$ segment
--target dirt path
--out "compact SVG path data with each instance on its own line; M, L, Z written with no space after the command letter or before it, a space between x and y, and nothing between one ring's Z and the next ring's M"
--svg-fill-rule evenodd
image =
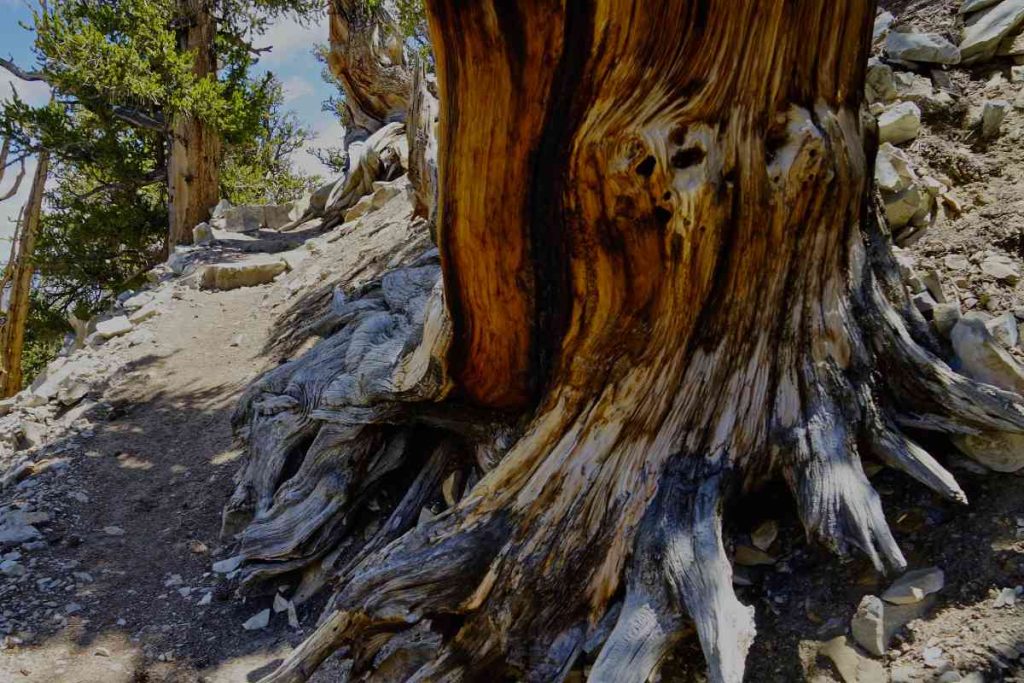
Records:
M90 683L132 681L236 681L272 658L276 644L287 634L282 614L267 631L249 632L240 625L258 609L228 599L228 592L209 571L220 545L217 535L220 509L229 492L238 454L231 450L230 416L239 393L254 376L276 360L262 356L270 316L259 307L268 286L209 293L178 286L161 314L146 323L149 340L128 347L102 401L90 413L91 428L50 448L64 448L65 466L30 479L39 483L15 492L11 501L51 516L40 548L19 553L26 574L1 594L7 624L18 624L0 657L0 681ZM212 593L210 605L198 605L207 591Z

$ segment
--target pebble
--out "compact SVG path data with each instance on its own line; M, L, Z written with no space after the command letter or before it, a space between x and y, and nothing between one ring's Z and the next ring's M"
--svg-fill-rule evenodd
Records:
M267 608L250 617L247 621L243 623L243 628L246 630L260 630L265 628L269 625L271 610Z
M941 569L933 567L925 569L911 571L906 573L894 582L882 595L882 599L892 604L903 605L916 603L921 601L928 595L938 592L944 587L944 574Z
M108 526L103 528L103 532L107 535L112 536L122 536L126 533L123 528L116 526Z

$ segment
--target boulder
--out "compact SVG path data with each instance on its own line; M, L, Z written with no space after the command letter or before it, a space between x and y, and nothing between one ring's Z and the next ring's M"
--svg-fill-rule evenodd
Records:
M875 173L876 184L882 192L896 193L901 192L911 187L917 179L916 175L912 169L909 158L904 152L890 143L886 142L879 146L876 160Z
M194 244L199 245L203 245L208 244L214 240L214 237L212 229L209 223L203 222L193 228L192 235Z
M1020 279L1020 272L1017 265L1014 260L1004 255L996 254L987 257L981 262L980 267L982 273L997 280L1014 286Z
M893 70L889 65L882 62L876 58L871 58L868 63L866 74L865 92L868 103L882 102L886 103L896 99L896 89Z
M939 303L934 308L932 312L932 323L938 333L944 337L948 338L952 330L961 318L961 311L958 303Z
M1011 473L1024 469L1024 434L1001 432L984 432L979 434L965 435L954 435L951 439L956 447L971 459L993 471Z
M832 661L841 678L844 683L886 683L888 679L885 669L880 663L863 656L851 645L845 636L839 636L822 644L818 652Z
M1009 35L1001 41L996 52L997 56L1012 57L1024 55L1024 31L1015 35ZM1011 70L1011 81L1013 81L1013 75Z
M126 334L132 330L133 326L131 322L127 317L122 315L111 318L97 323L96 328L96 334L105 339L109 339Z
M0 511L0 548L16 546L41 537L40 532L33 525L39 521L45 521L45 517L40 517L31 513L26 513L20 510Z
M961 60L965 63L973 63L987 60L994 56L1003 39L1014 33L1024 20L1024 0L1004 0L994 3L969 16L966 21L960 45Z
M927 213L931 206L930 195L915 184L903 191L884 198L886 218L891 227L900 228L909 224L923 212Z
M895 581L882 595L882 599L892 604L901 605L911 604L920 602L927 596L942 590L944 586L944 573L941 569L933 567L908 572Z
M996 317L986 322L986 326L996 340L1006 348L1011 349L1017 346L1019 341L1019 335L1018 324L1015 316L1011 313L1007 313Z
M962 372L973 379L993 385L1003 389L1024 394L1024 370L998 342L989 330L984 319L974 314L969 314L961 319L953 329L950 336L955 353L960 362Z
M872 595L866 595L861 601L851 621L851 630L854 640L869 653L875 656L883 656L888 648L888 642L885 636L884 613L884 602L877 597Z
M289 202L284 204L270 205L263 206L264 215L263 226L268 229L277 230L292 223L301 217L303 213L303 209L297 209L294 203Z
M219 219L223 218L228 210L232 208L231 203L226 199L222 198L211 211L211 219Z
M892 58L904 61L923 63L950 64L956 64L960 62L960 49L938 33L922 33L907 31L893 30L888 33L885 43L886 52Z
M1004 119L1011 107L1010 103L1005 100L997 99L995 100L988 100L984 102L981 113L980 130L983 139L992 139L998 136Z
M877 41L883 37L890 28L896 19L893 14L887 11L881 11L876 16L873 27L873 42Z
M264 224L264 212L262 206L244 205L230 208L226 211L223 217L225 221L223 230L239 233L254 232L260 230Z
M200 285L203 289L214 290L228 290L244 287L261 285L271 282L279 275L287 270L287 263L279 257L260 255L233 262L217 263L206 265L201 276Z
M880 142L890 142L896 144L907 142L916 138L920 131L921 125L921 112L919 107L912 102L900 102L885 109L878 118L879 134Z

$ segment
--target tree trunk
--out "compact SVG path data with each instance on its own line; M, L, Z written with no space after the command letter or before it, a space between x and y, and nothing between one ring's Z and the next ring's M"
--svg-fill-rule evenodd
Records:
M299 569L313 588L332 578L338 587L317 631L267 681L303 681L324 657L340 648L370 680L563 680L588 652L595 655L589 680L643 683L684 633L684 614L694 620L713 681L740 681L754 630L753 611L734 596L721 519L724 500L779 476L790 485L807 532L841 553L858 547L883 571L906 565L860 462L863 450L956 500L966 501L953 477L903 433L908 428L944 433L1024 432L1024 405L1018 396L952 373L902 286L869 191L877 135L861 99L875 4L861 0L655 3L625 0L584 3L427 0L441 104L437 212L440 270L430 256L387 275L336 311L336 332L305 357L276 369L251 388L236 415L249 455L225 518L239 524L243 583ZM442 493L449 508L417 526L415 511Z
M49 152L43 149L38 155L35 173L29 196L16 235L0 292L5 292L9 288L5 319L0 329L0 369L2 373L2 397L7 398L21 391L23 382L22 359L25 331L29 311L34 271L33 254L41 223L42 206L49 167Z
M413 71L406 62L404 41L395 19L388 10L388 3L379 3L375 6L362 0L331 0L329 8L330 49L327 56L329 66L345 92L345 107L346 147L354 141L364 140L389 122L405 121L411 95Z
M179 244L192 244L192 228L199 223L209 219L209 211L220 200L219 167L221 159L221 143L219 135L213 127L196 117L180 114L175 116L172 125L168 167L169 249ZM201 78L217 74L215 47L216 23L208 0L179 0L179 50L192 52L194 56L194 73Z

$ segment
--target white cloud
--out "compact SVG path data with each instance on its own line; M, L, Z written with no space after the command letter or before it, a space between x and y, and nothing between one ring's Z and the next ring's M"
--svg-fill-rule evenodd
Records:
M292 76L284 80L282 84L284 92L285 106L292 107L292 101L318 93L318 89L308 80L299 76Z
M35 168L35 160L30 160L26 165L26 173L18 192L16 195L0 203L0 263L6 263L10 250L10 240L13 235L16 221L22 207L27 201ZM17 166L10 168L3 181L0 185L0 193L7 193L17 175Z
M36 81L30 82L15 78L4 73L0 78L0 101L8 101L11 97L12 85L21 99L31 106L40 106L46 104L50 95L50 89L45 83Z
M308 54L316 44L328 42L328 25L326 17L310 20L307 25L302 25L291 17L281 19L271 26L267 33L255 40L256 44L260 46L272 46L272 50L262 56L261 61L264 65L273 65L288 61L294 57L297 53Z
M315 137L305 148L294 153L293 160L297 168L307 173L321 175L325 180L333 178L334 174L313 155L311 149L335 146L339 146L344 138L344 128L336 118L325 113L313 130Z

